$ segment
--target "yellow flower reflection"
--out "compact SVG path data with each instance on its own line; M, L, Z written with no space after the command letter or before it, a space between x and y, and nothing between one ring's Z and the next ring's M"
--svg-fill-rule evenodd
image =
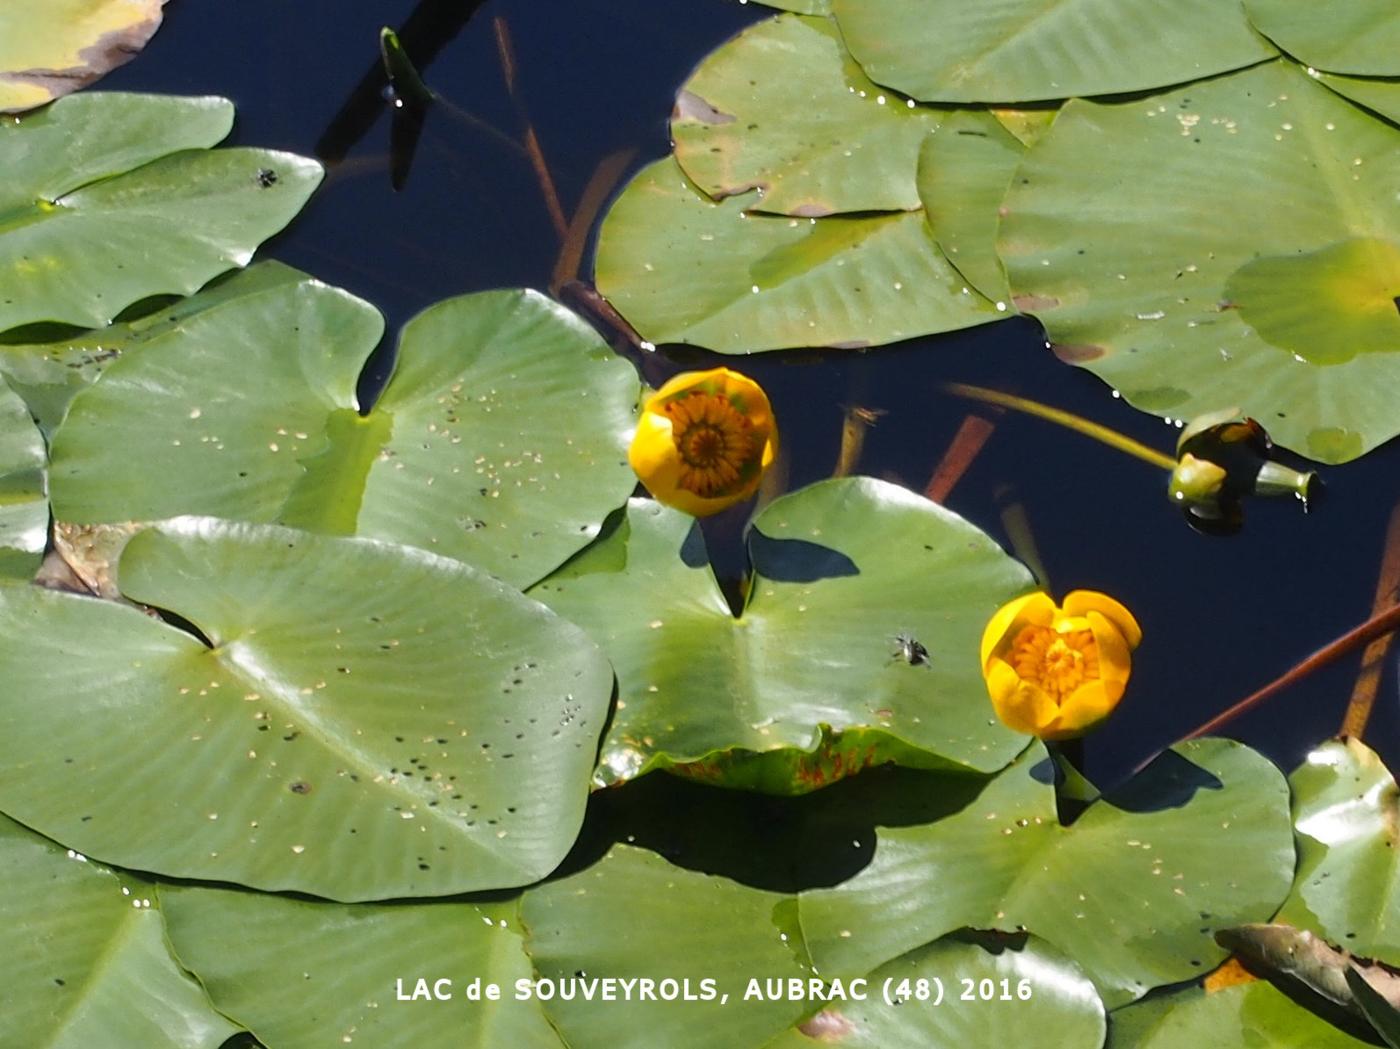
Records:
M644 403L642 416L629 451L629 460L640 479L657 500L698 517L714 514L753 495L763 474L776 455L777 432L768 398L760 387L745 376L721 367L710 371L683 373L674 377Z
M1047 595L1039 592L1023 596L1000 608L985 627L981 648L982 669L997 716L1010 728L1048 740L1080 736L1104 719L1118 705L1131 671L1131 653L1141 641L1141 629L1132 615L1120 603L1098 592L1081 590L1069 593L1060 608Z

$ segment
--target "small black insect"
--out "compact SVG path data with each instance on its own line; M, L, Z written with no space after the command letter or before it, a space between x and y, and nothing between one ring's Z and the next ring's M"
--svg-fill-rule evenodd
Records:
M261 168L256 174L255 179L259 186L263 188L269 188L277 184L279 177L276 171L266 168Z
M903 634L895 635L893 639L897 647L892 656L902 659L911 666L931 666L929 653L926 647L914 637Z

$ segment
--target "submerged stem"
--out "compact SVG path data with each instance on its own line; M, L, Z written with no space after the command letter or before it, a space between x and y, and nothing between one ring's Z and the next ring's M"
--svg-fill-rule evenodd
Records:
M1278 678L1182 737L1185 741L1206 735L1257 706L1268 698L1311 673L1324 667L1347 655L1375 639L1400 628L1400 604L1393 605L1307 657Z
M942 389L955 395L996 405L1028 414L1060 425L1168 471L1174 470L1177 465L1176 459L1103 425L1066 411L1032 400L988 388L960 383L945 383Z

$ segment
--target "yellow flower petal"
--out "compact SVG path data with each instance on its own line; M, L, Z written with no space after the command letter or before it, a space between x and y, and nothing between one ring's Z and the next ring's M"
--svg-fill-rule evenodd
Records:
M1131 672L1131 650L1141 641L1141 630L1133 616L1118 601L1093 591L1075 591L1067 596L1062 609L1043 593L1026 594L999 609L988 623L981 641L981 663L991 702L999 718L1011 728L1046 739L1062 739L1080 735L1106 718L1120 700Z
M986 678L994 709L999 719L1012 730L1032 735L1039 735L1045 725L1053 721L1058 712L1054 703L1044 691L1021 679L1012 667L998 659L993 659L987 673Z
M1037 591L1022 596L1000 607L988 623L982 636L980 662L986 672L989 659L995 650L1005 650L1023 625L1051 625L1057 610L1053 602L1044 592Z
M1142 637L1141 629L1135 618L1122 604L1110 597L1097 591L1083 590L1075 590L1066 596L1063 606L1065 612L1071 615L1086 616L1091 612L1098 612L1116 625L1126 642L1129 649L1134 649L1140 644Z

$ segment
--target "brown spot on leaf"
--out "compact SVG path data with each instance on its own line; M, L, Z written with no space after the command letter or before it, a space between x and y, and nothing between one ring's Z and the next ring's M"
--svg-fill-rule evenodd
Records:
M833 214L834 210L830 205L818 202L806 202L791 209L790 214L797 217L809 217L814 218L827 216Z
M1030 294L1013 296L1013 302L1017 308L1023 312L1034 312L1039 310L1052 309L1060 306L1060 300L1052 296L1046 296Z
M856 1025L845 1016L832 1010L822 1010L799 1025L798 1030L808 1037L818 1041L830 1043L839 1042L856 1031Z
M690 120L713 125L719 125L731 123L736 119L734 115L719 110L702 97L683 88L677 95L672 117L673 121Z
M106 33L78 52L82 65L64 68L35 68L24 70L0 71L0 85L7 81L39 88L47 94L45 102L71 93L88 85L116 67L125 63L139 53L160 26L163 17L162 8L167 0L144 0L139 8L145 17L133 24ZM30 105L8 107L0 104L0 112L15 112L34 107Z
M1051 349L1055 356L1066 363L1077 364L1095 360L1106 355L1106 348L1091 344L1068 344L1052 343Z

